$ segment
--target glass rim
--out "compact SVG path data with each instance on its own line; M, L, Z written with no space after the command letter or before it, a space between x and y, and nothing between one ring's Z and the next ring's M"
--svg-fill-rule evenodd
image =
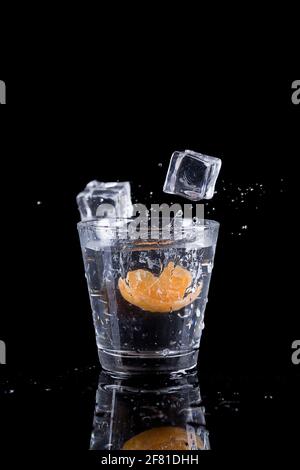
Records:
M96 228L99 230L115 229L116 228L121 232L123 228L126 232L127 227L125 227L114 225L119 222L126 222L134 221L137 219L134 217L129 217L123 218L120 217L116 218L96 218L79 221L77 224L77 228L92 227ZM209 230L219 229L220 223L217 221L209 219L197 219L197 221L193 221L193 224L190 226L185 226L183 225L179 228L185 231L192 231L199 228L199 229L203 227ZM153 227L150 223L149 229L156 231L162 231L164 227ZM112 224L108 223L103 226L103 220L111 221L115 222ZM182 220L187 220L186 218Z

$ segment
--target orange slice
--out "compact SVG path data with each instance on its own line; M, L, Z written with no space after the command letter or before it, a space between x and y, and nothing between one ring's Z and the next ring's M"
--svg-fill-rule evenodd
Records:
M202 284L200 283L194 291L186 295L186 291L190 286L192 282L192 276L189 271L180 266L175 266L173 262L169 262L162 272L158 277L146 270L140 269L127 272L126 279L120 278L118 284L121 294L126 301L144 310L151 312L165 313L172 311L177 311L193 302L201 292Z
M191 446L189 442L187 431L184 428L168 426L170 427L160 427L151 429L143 432L126 441L121 450L191 450ZM204 445L202 440L199 436L193 435L197 450L203 449Z

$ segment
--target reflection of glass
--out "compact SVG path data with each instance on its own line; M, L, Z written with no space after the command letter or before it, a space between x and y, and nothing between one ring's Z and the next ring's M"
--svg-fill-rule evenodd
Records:
M121 379L112 377L106 373L101 373L96 398L96 403L91 443L91 450L101 450L105 449L116 450L209 450L209 444L208 433L205 426L204 409L201 402L200 390L196 373L191 373L180 377L164 376L154 376L134 377Z
M149 240L147 230L141 239L135 240L127 238L130 222L125 220L93 220L79 223L78 226L92 308L100 361L105 369L115 372L121 372L158 370L163 372L190 369L196 365L212 268L219 226L217 222L206 220L199 223L189 223L165 237L162 229L157 229Z

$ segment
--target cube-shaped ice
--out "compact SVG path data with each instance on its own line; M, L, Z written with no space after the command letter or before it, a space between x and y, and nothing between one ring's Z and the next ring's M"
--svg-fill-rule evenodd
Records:
M198 201L204 199L209 199L213 198L215 185L221 166L221 159L209 156L189 150L185 150L184 152L175 151L172 155L169 166L163 190L167 193L179 195L194 201Z
M126 218L132 216L133 208L131 200L131 190L129 182L113 182L105 183L94 180L89 183L81 193L79 193L76 199L81 218L81 220L86 220L104 217L117 217Z

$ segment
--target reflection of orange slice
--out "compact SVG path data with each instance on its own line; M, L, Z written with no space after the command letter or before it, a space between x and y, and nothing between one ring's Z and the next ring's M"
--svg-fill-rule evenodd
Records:
M179 310L193 302L198 296L202 288L202 284L198 285L194 292L185 295L192 282L192 276L190 272L180 266L175 266L173 262L169 262L162 272L159 277L155 276L150 272L142 269L127 272L126 279L120 278L118 284L121 293L124 299L130 303L144 310L151 312L159 312L161 313Z
M191 450L191 445L189 442L187 431L182 428L169 426L171 427L164 427L154 428L143 432L126 441L121 450ZM194 435L193 442L197 449L203 449L203 440L198 436Z

